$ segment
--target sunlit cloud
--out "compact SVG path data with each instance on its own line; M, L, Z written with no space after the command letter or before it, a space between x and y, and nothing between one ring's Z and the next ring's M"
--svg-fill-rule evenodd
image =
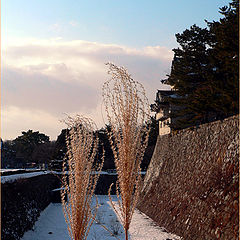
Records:
M1 115L2 128L1 133L3 140L9 139L13 139L22 134L20 132L30 129L44 133L49 136L52 136L52 140L55 140L55 136L59 135L61 133L61 129L65 127L63 123L59 121L64 118L64 115L59 116L59 118L50 114L50 113L38 110L29 109L21 108L14 106L8 106L2 108Z
M160 81L169 71L173 54L171 50L160 46L148 46L141 49L137 49L114 44L107 44L77 40L73 41L65 41L60 38L53 39L23 39L4 46L3 53L4 63L2 67L2 103L4 111L4 121L2 121L2 134L3 138L14 138L17 133L28 129L32 126L40 130L49 135L54 139L59 134L60 130L58 125L54 123L65 113L69 114L78 113L90 116L97 122L99 126L103 125L101 109L101 89L103 82L108 79L106 63L111 62L121 66L125 66L136 80L140 81L145 86L150 103L154 101L155 96L157 89L167 87L161 85ZM44 115L39 115L40 120L36 121L31 125L31 114L36 117L40 111ZM29 120L25 121L28 115ZM51 128L51 123L55 126ZM17 120L17 124L13 123Z

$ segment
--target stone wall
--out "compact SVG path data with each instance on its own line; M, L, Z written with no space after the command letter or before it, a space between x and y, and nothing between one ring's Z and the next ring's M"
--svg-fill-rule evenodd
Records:
M162 136L158 138L153 156L146 174L138 208L153 219L161 226L187 240L212 240L216 239L229 240L238 240L238 207L239 167L238 163L239 145L239 124L238 115L224 120L202 125L198 128L186 129L173 134Z
M1 221L1 239L8 240L17 240L21 238L26 231L32 229L36 220L39 216L41 211L45 209L51 201L51 191L55 188L59 187L60 181L55 175L49 174L28 178L22 178L17 180L13 182L7 182L1 185L1 214L2 212Z

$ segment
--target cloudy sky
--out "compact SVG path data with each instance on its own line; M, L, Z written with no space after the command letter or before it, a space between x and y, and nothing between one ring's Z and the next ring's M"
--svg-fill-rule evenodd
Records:
M77 113L93 118L97 124L99 128L103 126L101 89L104 82L108 79L106 63L112 62L120 66L125 66L134 78L144 85L150 104L154 101L156 90L169 88L159 82L170 72L173 54L172 49L178 46L175 40L175 34L180 33L194 24L206 27L204 20L218 20L221 16L218 12L219 7L227 5L229 1L223 0L203 0L199 1L185 0L164 1L160 0L66 0L2 0L1 15L2 54L1 85L1 133L3 140L16 138L21 132L30 129L44 133L55 140L65 125L59 121L64 118L66 114L73 115Z

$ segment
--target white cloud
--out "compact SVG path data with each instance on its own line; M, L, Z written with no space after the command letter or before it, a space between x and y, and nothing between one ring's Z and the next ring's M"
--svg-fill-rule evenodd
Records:
M22 108L20 108L13 106L7 106L2 109L2 128L1 133L3 140L10 139L14 139L21 134L22 131L26 131L30 129L44 133L49 136L51 136L52 140L55 140L57 136L61 133L61 129L65 127L64 124L59 121L59 119L63 119L65 115L53 116L50 113L38 110L34 110Z
M20 115L30 116L32 114L36 117L36 111L44 112L53 118L41 118L41 121L36 121L35 125L36 129L45 126L45 133L54 137L59 133L61 129L57 131L55 125L52 129L50 126L63 113L79 113L89 115L101 125L101 89L103 82L108 79L107 68L104 63L111 62L121 66L125 66L136 80L140 81L145 86L150 103L154 101L156 90L161 87L160 81L169 71L173 53L165 47L157 46L148 46L142 49L136 49L118 45L83 41L79 40L75 41L65 41L58 39L43 40L35 39L22 39L15 44L12 40L11 44L3 46L3 57L4 61L2 73L2 104L5 109L5 119L3 122L3 138L11 137L10 132L16 131L20 132L25 129L26 124L25 117ZM14 116L18 124L14 125ZM7 118L8 113L11 117L11 121ZM28 122L30 128L31 116ZM15 110L18 115L13 115ZM21 114L21 109L25 109Z

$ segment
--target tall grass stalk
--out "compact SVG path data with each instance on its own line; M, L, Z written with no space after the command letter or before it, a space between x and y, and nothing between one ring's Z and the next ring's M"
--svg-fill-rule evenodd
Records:
M103 86L103 100L105 107L108 120L110 125L109 138L114 155L116 169L118 176L118 180L116 186L116 190L118 199L117 204L119 208L118 211L111 198L110 194L111 188L109 190L109 197L112 206L119 218L125 230L125 239L128 240L128 232L134 210L136 206L140 191L141 173L140 165L144 155L148 140L149 130L146 125L146 123L150 117L149 103L148 103L143 86L139 83L133 80L125 68L117 66L111 63L108 63L109 69L108 73L111 77Z
M97 128L96 127L92 120L78 115L74 118L68 117L65 121L70 130L68 136L66 137L67 147L67 159L64 163L63 168L63 189L61 192L61 197L63 208L64 216L67 223L69 234L72 240L86 240L91 226L92 225L97 212L91 208L91 202L97 182L103 164L103 160L101 163L94 167L94 160L97 152L98 144L98 138L93 131ZM96 209L98 204L96 202Z

